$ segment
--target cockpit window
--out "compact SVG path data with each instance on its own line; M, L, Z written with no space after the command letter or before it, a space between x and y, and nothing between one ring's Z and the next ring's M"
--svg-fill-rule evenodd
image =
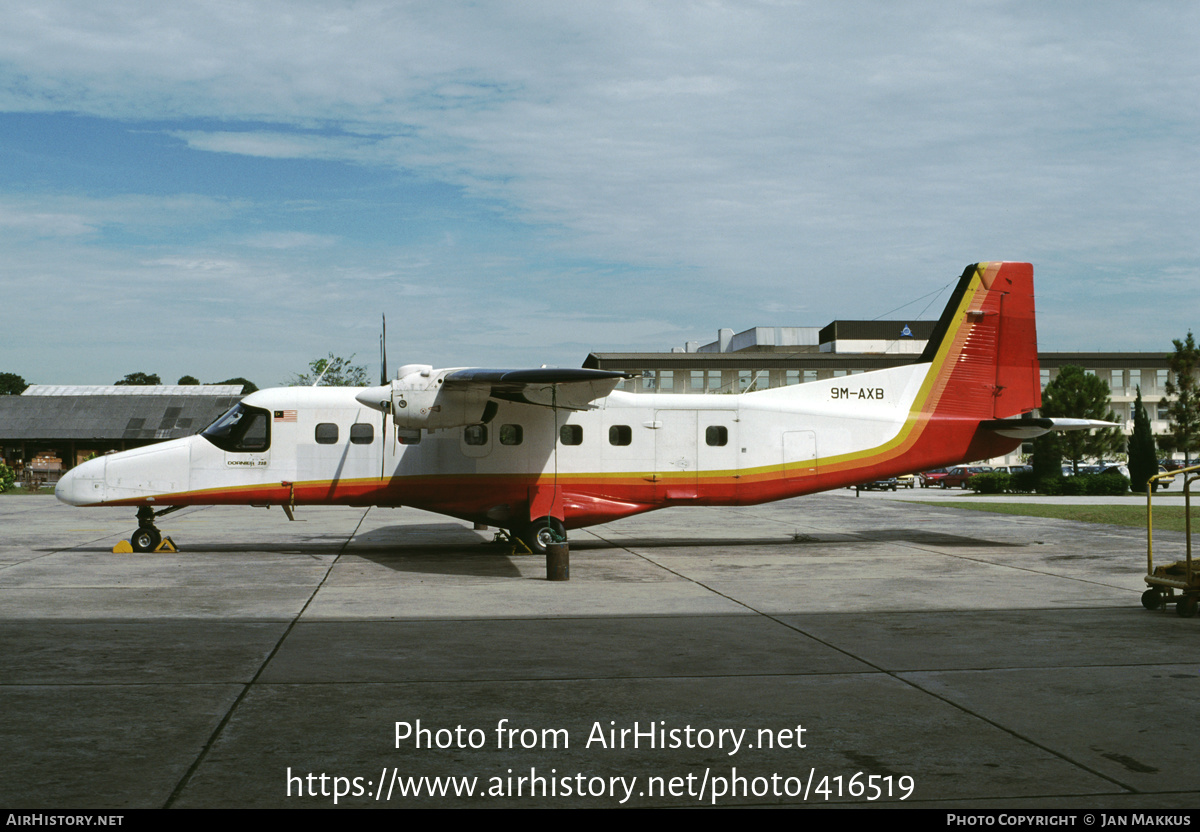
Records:
M270 445L270 412L238 403L231 408L200 433L217 447L229 452L249 453L266 451Z

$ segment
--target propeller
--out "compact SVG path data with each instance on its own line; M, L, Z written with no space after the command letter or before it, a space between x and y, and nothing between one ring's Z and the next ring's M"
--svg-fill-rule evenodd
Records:
M388 382L387 373L386 350L386 315L382 314L382 326L380 339L381 357L381 369L380 384L385 386Z
M381 361L381 369L380 382L381 386L387 385L389 381L387 375L386 346L386 315L383 313L380 339ZM380 446L381 468L380 480L385 478L386 454L387 422L387 410L381 410L381 442Z

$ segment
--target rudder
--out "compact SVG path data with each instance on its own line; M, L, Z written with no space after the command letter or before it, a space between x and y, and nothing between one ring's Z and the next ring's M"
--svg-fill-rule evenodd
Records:
M1040 372L1037 353L1032 264L1008 262L985 262L967 266L920 360L933 364L934 383L928 403L939 416L986 419L1013 417L1040 407Z

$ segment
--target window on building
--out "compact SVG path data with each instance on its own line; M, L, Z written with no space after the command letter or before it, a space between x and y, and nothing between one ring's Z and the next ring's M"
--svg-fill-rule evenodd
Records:
M748 370L738 370L738 392L743 393L748 392L752 383L752 372Z
M1043 390L1046 388L1050 381L1051 370L1047 369L1040 369L1040 385Z
M848 374L846 370L842 369L836 369L832 372L834 377L843 377Z
M612 425L609 430L609 439L610 445L617 446L627 446L631 444L632 438L632 434L631 427L626 425Z
M1169 371L1165 369L1158 369L1156 372L1156 390L1159 392L1165 392Z
M1121 394L1124 390L1124 370L1111 370L1110 377L1110 391L1114 394Z
M1128 392L1131 394L1136 394L1136 391L1141 387L1141 369L1129 370L1129 383Z
M721 370L708 370L708 389L714 391L720 390L723 387L722 380Z
M659 373L658 384L658 388L660 392L673 392L674 373L671 371L662 371Z
M514 446L522 444L523 440L523 430L521 425L513 424L502 424L499 430L499 440L502 445Z
M373 443L374 435L373 425L368 423L351 424L350 433L350 442L353 444L369 444Z
M643 371L642 384L643 391L652 392L657 389L657 376L655 371L651 370Z
M801 383L799 370L786 370L784 384L787 386L795 385Z
M813 382L818 380L818 370L807 369L803 371L803 382L806 383Z
M473 446L479 446L486 445L488 440L488 430L486 425L472 425L464 428L464 441L466 445Z
M694 370L690 372L690 390L697 392L702 392L704 389L704 370Z
M728 442L728 431L726 426L707 426L705 434L706 444L710 446L725 446Z
M315 440L317 444L337 444L339 437L338 425L331 423L318 423L315 429Z
M1169 421L1168 402L1164 401L1160 401L1157 405L1157 419L1161 421Z
M560 427L560 439L562 444L574 446L582 444L583 434L582 426L578 425L567 424Z

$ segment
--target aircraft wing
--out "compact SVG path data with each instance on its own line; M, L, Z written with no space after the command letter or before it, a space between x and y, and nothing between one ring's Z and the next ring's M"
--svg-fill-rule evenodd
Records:
M1003 436L1020 439L1031 439L1053 431L1074 431L1118 427L1117 423L1099 420L1060 417L1056 418L1043 417L1030 419L998 419L982 421L979 428L995 431Z
M508 401L576 410L588 409L592 401L606 396L624 379L633 378L635 374L582 368L491 369L470 368L450 371L442 379L447 390L487 389L490 397Z

